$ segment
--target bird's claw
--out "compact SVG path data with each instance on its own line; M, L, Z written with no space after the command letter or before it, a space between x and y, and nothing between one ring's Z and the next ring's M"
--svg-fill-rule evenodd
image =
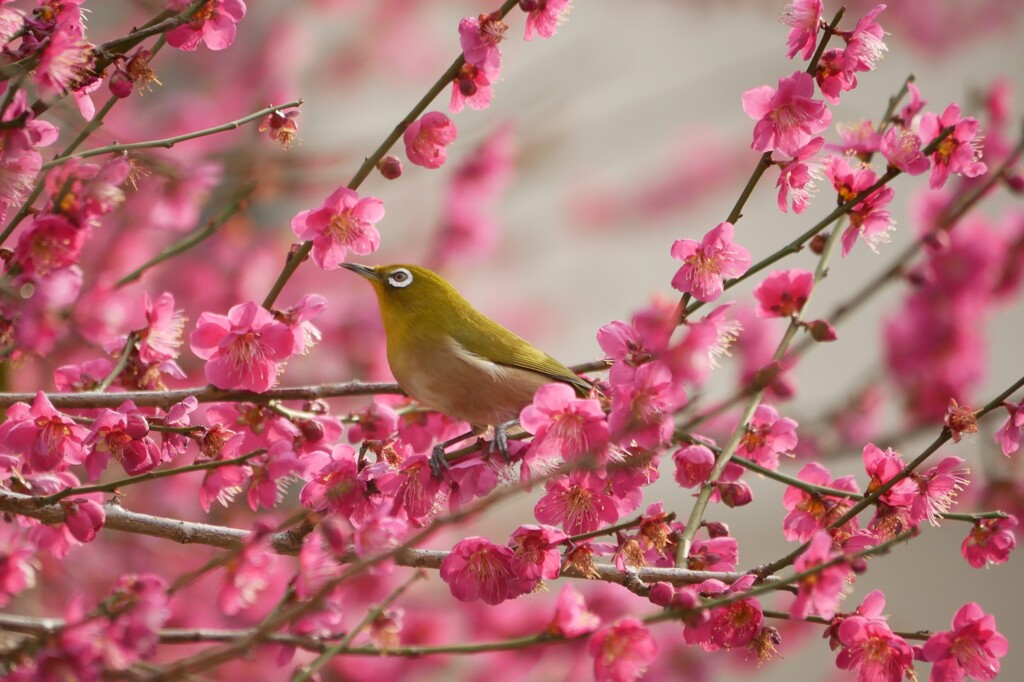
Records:
M446 455L445 446L443 443L434 446L429 463L432 472L435 478L439 480L443 478L442 471L450 471L451 467Z
M490 444L489 450L492 455L495 452L500 453L507 462L511 462L511 455L508 446L508 428L516 424L516 420L504 423L494 426L494 434Z

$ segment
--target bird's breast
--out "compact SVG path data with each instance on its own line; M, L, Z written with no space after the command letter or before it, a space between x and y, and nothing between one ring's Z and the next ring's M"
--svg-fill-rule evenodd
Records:
M451 337L436 341L426 341L416 344L402 344L403 352L398 352L389 345L388 350L389 364L396 380L406 393L425 406L479 427L499 424L518 418L520 410L532 401L533 395L540 386L553 380L544 375L525 369L498 364L468 351Z

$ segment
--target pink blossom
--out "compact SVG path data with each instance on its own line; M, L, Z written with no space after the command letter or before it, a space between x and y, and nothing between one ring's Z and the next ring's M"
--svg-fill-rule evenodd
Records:
M876 6L858 21L854 29L848 36L844 36L847 43L844 56L847 68L852 71L868 71L873 70L882 57L887 48L882 39L885 34L882 28L874 19L885 9L885 5L881 4Z
M458 73L454 78L449 108L452 113L459 113L467 104L471 109L482 110L488 107L493 97L492 83L497 77L493 73L489 73L477 66L467 62L463 64Z
M870 482L867 488L867 493L872 493L878 488L888 483L904 470L905 464L900 453L890 448L883 451L871 442L863 447L862 455L865 468L870 478ZM917 485L908 478L903 478L881 496L878 499L893 507L910 507L919 491Z
M822 569L813 575L799 581L799 593L790 608L790 614L795 618L802 619L814 614L826 619L832 619L836 612L836 608L851 574L850 567L844 562L838 562ZM819 531L812 538L808 547L796 560L794 567L798 573L813 569L830 562L837 556L833 549L833 539L827 532Z
M88 360L78 364L64 365L54 370L54 384L59 392L76 392L96 390L99 385L110 373L113 369L113 362L107 358L100 358L93 360Z
M403 135L407 156L410 162L431 169L436 169L443 165L448 157L446 147L457 138L457 130L453 122L441 112L429 112L408 126Z
M375 400L369 406L354 415L356 422L349 427L347 438L350 443L355 443L367 440L385 440L394 435L397 429L399 421L399 415L394 409Z
M740 442L738 452L765 467L774 470L778 468L780 454L791 453L798 443L796 429L798 425L795 420L780 417L777 410L770 406L762 404L758 406Z
M559 593L556 604L556 610L554 618L548 629L550 631L565 638L574 638L593 631L599 627L601 622L599 617L587 609L584 597L571 583L567 582Z
M657 654L657 644L644 625L636 618L623 618L591 635L587 648L594 659L594 674L597 682L633 682L641 677Z
M551 38L556 32L557 28L562 22L570 9L571 0L537 0L532 3L533 9L527 11L524 38L528 41L533 39L534 33L543 38ZM524 3L520 1L520 7L526 9Z
M720 536L704 540L699 538L694 540L689 554L686 561L686 567L691 570L714 571L735 571L738 561L738 542L734 537L726 536Z
M707 619L698 619L685 625L684 640L689 644L697 644L706 651L714 651L748 646L762 630L764 617L759 601L755 598L743 599L712 609ZM739 594L750 589L755 579L754 575L746 575L731 586L714 579L701 583L698 588L703 594L724 595Z
M921 649L924 659L933 663L930 682L961 682L968 676L977 680L992 680L999 674L1001 665L999 659L1005 657L1009 649L1008 640L996 629L995 616L985 613L977 603L969 602L961 607L953 617L951 631L937 632L930 637Z
M973 117L962 118L960 107L955 103L951 103L940 116L930 112L923 114L920 124L921 139L926 145L935 140L944 129L952 126L954 131L943 139L932 154L933 167L929 180L929 187L934 190L944 186L950 174L961 174L970 179L984 174L987 170L986 164L980 161L981 155L979 134L979 122Z
M205 42L208 48L215 51L225 49L233 43L237 32L236 24L242 20L246 13L246 6L243 0L207 0L192 16L188 22L167 32L167 41L171 46L187 51L195 51L201 42ZM169 8L178 11L183 10L190 4L189 0L170 0Z
M299 498L302 505L315 511L326 509L339 514L346 518L365 515L368 503L368 495L365 482L360 479L354 449L344 444L337 444L330 453L323 452L308 456L308 461L304 462L305 470L300 474L307 483L301 490Z
M865 607L871 599L873 604L867 609L865 615L853 615L842 620L836 631L838 641L842 646L836 661L837 667L855 672L860 682L901 682L908 673L913 673L913 653L906 641L891 631L885 618L879 614L885 603L880 592L874 591L865 600Z
M921 140L919 136L904 128L894 126L888 130L882 139L880 150L890 166L898 169L913 176L919 175L927 171L931 164L921 151Z
M87 76L93 60L91 45L83 40L80 22L69 16L58 20L48 41L42 51L38 65L34 71L36 84L47 97L66 92L81 83Z
M189 338L192 351L200 358L206 360L205 373L210 383L220 388L249 390L260 392L268 390L275 382L281 363L291 355L294 343L292 332L287 326L275 320L269 312L252 302L232 306L227 316L206 312L201 314L196 327Z
M121 464L129 475L137 475L151 470L157 466L163 459L160 449L149 436L149 423L131 401L126 401L116 410L102 409L94 421L90 432L84 443L90 451L84 462L90 480L97 480L105 469L111 456Z
M799 71L786 78L779 79L779 86L777 91L769 86L761 86L747 91L742 98L743 108L749 117L756 120L752 148L763 152L775 150L792 157L816 135L826 129L831 124L831 113L822 101L812 99L814 92L814 81L809 74Z
M768 275L754 290L754 295L759 304L756 312L759 317L789 317L798 314L802 309L809 297L814 284L814 276L812 272L800 269L775 271Z
M852 505L849 498L811 493L796 487L787 487L783 497L783 503L788 512L783 522L783 533L786 540L803 542L810 539L816 531L825 529L846 512ZM796 475L801 480L815 485L860 494L853 476L844 476L834 480L826 468L816 462L809 462Z
M383 201L373 197L360 198L358 193L346 187L340 187L327 197L319 209L301 211L291 221L293 231L300 239L313 241L312 257L317 266L326 269L333 269L346 260L346 255L350 251L359 255L368 255L379 247L380 236L374 225L384 217Z
M269 528L259 524L247 539L241 552L230 562L225 565L223 580L217 598L218 607L225 615L233 616L252 605L259 594L269 586L273 572L274 554L269 545Z
M563 383L551 383L540 387L536 392L532 403L523 408L520 418L523 428L535 436L531 448L535 457L560 456L568 461L582 455L593 454L604 448L609 438L609 427L598 399L578 399L573 388Z
M841 49L828 49L819 60L815 75L815 79L824 98L833 104L839 104L841 92L849 91L857 87L858 81L857 77L853 69L848 67L849 62L846 57L845 51Z
M36 545L28 539L27 533L16 525L4 522L0 527L0 557L4 557L0 562L0 607L6 607L11 597L35 586L37 564L34 559L36 552Z
M803 212L809 204L811 196L814 190L814 179L820 177L820 169L805 162L816 154L824 144L824 138L816 137L799 149L794 158L787 162L778 162L780 169L780 176L776 185L779 189L777 202L780 210L786 214L789 197L792 196L792 205L794 213L799 214Z
M963 459L951 456L941 460L939 464L921 473L913 473L910 478L918 486L918 493L913 499L910 510L910 522L916 525L927 519L932 525L938 526L941 515L950 510L958 492L966 488L968 470L963 467Z
M94 495L75 497L61 502L65 515L65 523L68 530L75 539L82 543L92 542L105 522L106 514L102 503L102 495Z
M473 536L458 542L441 563L439 575L448 585L453 597L464 602L480 600L489 605L494 605L519 596L529 589L517 576L514 567L515 555L512 549L491 542L481 537Z
M283 495L286 486L293 475L300 470L302 466L293 450L293 443L286 441L278 441L272 445L267 453L246 462L246 467L249 471L249 487L247 493L247 499L250 509L257 511L261 505L269 510L275 506Z
M873 252L877 253L878 244L889 242L889 233L894 225L890 212L883 207L890 203L895 193L890 187L880 187L856 204L849 213L850 224L843 236L843 255L848 254L859 235ZM839 202L846 203L852 201L863 192L875 184L877 176L869 167L859 167L851 169L848 159L831 156L825 160L825 173L832 183L837 192Z
M636 368L650 361L662 350L665 334L658 334L656 338L646 338L636 326L619 321L614 321L602 327L597 334L597 342L608 358L614 361L610 370L608 379L613 386L633 382Z
M1024 401L1017 403L1006 401L1004 405L1010 414L995 435L995 443L1000 446L1002 453L1008 457L1019 449L1024 428Z
M681 383L674 380L670 370L662 363L649 363L637 368L632 383L616 386L613 391L612 405L608 420L612 436L619 444L634 443L640 447L653 448L670 441L673 430L673 413L687 402L686 392Z
M447 495L447 488L441 488L441 482L433 474L427 454L412 454L403 460L397 472L374 479L377 487L384 496L393 500L392 515L403 511L409 522L416 526L426 525L439 508Z
M277 320L288 326L292 333L294 341L292 351L293 355L300 355L308 353L311 347L321 340L321 331L310 321L324 312L327 306L327 299L317 294L306 294L295 304L284 310L275 310L273 314Z
M449 500L449 510L454 513L459 510L464 504L490 493L499 484L499 474L494 463L490 460L479 458L467 458L450 465L447 472L450 489Z
M497 45L503 40L508 27L497 14L481 14L477 17L466 17L461 20L459 26L460 42L466 63L479 67L497 78L501 64L501 55Z
M24 148L18 144L7 144L0 152L0 216L10 206L21 203L30 193L42 166L42 158L40 153L30 148Z
M798 53L802 52L801 58L807 60L811 58L817 43L817 34L820 28L823 6L821 0L791 0L787 5L781 18L781 22L791 27L787 39L787 57L792 58Z
M914 120L928 102L921 97L920 89L912 82L907 81L907 88L909 95L909 102L901 109L898 117L904 127L910 128L914 122Z
M139 358L143 363L159 363L178 358L185 321L182 311L174 309L175 301L172 293L164 292L153 303L148 293L144 293L142 301L147 324L140 334L139 343Z
M581 471L574 471L567 476L559 476L546 483L546 492L537 503L534 510L535 517L543 524L560 525L568 533L574 535L593 531L604 525L614 524L620 516L614 501L605 490L604 481L592 473Z
M81 463L85 459L84 439L87 432L69 417L57 411L43 392L39 390L30 408L26 403L16 403L7 409L6 421L0 428L0 442L5 450L21 458L23 470L30 473L44 473L65 470L68 465Z
M77 227L63 216L48 213L37 216L27 230L21 233L14 255L14 260L25 273L43 276L53 271L65 268L78 262L83 247L92 230L86 227Z
M993 564L1005 563L1016 546L1016 538L1014 530L1018 524L1016 517L1008 516L1007 518L983 519L976 521L970 532L963 542L961 548L961 553L971 566L975 568L981 568Z
M560 549L559 544L566 540L567 536L561 530L548 526L521 525L512 535L508 543L514 552L513 567L518 577L525 581L553 580L559 577L561 565Z
M747 271L751 262L749 252L741 246L732 242L734 229L731 223L723 222L707 233L701 242L687 239L676 240L672 245L671 252L672 257L684 263L672 280L673 288L692 295L698 300L706 302L717 299L723 292L723 279L739 277Z
M676 451L673 455L673 460L675 464L675 481L684 488L691 488L696 487L706 482L715 462L715 457L711 450L703 445L689 445Z

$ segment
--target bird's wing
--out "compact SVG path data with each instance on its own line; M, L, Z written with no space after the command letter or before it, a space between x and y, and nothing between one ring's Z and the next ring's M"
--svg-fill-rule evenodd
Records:
M453 332L454 339L469 352L492 361L497 364L529 370L572 385L582 397L590 393L591 385L555 359L500 325L481 314L472 326L466 324L465 329L474 329L474 335Z

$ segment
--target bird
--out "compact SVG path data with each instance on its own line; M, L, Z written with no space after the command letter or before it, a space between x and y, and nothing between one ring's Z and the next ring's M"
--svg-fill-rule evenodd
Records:
M444 278L427 268L406 264L368 266L344 261L341 266L368 280L376 293L385 333L388 363L395 379L404 392L425 407L469 423L476 434L483 434L493 427L492 449L508 456L506 432L516 421L522 408L531 403L535 392L544 384L558 382L569 384L581 398L590 394L593 386L557 360L478 311ZM445 464L444 447L464 438L457 438L434 448L434 470Z

